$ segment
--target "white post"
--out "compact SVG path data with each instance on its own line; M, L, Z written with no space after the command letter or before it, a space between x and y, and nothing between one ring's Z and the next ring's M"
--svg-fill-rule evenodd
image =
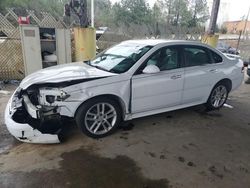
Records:
M91 0L91 26L94 27L94 0Z

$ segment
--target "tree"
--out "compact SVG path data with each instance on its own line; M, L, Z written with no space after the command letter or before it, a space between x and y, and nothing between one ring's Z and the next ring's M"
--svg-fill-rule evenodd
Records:
M95 24L96 26L100 26L109 24L112 20L112 15L111 13L112 5L110 0L96 0L94 1L95 19ZM89 12L88 14L90 15L91 0L88 0L88 8Z
M189 22L190 16L190 11L188 9L188 1L186 0L174 0L172 3L173 9L172 7L173 11L172 9L173 14L172 19L172 25L187 25L188 20Z
M161 7L161 13L165 16L161 16L167 19L165 22L169 25L195 27L199 25L200 23L204 23L208 18L208 9L206 0L157 0L156 3L161 5L158 7Z
M227 32L227 27L223 26L220 28L220 32L223 34L226 34Z
M175 32L176 27L198 27L208 19L208 10L206 0L157 0L152 8L146 3L150 0L121 0L112 5L111 0L95 0L95 26L106 26L111 28L114 30L124 30L132 26L131 33L137 30L139 34L141 33L140 29L144 29L143 34L153 33L156 35L166 33ZM0 0L0 10L3 10L8 7L15 7L22 10L30 9L39 12L43 11L51 13L53 15L63 15L64 5L70 1L68 0ZM88 0L88 15L90 15L90 0ZM24 16L26 14L18 14Z
M195 27L201 23L203 23L208 20L209 16L208 8L206 0L194 0L191 7L192 17L192 18L189 22L189 26L194 27Z
M162 21L162 15L160 6L159 6L155 3L152 9L152 21L154 22L158 22Z
M151 12L149 6L146 2L145 0L123 0L119 3L116 3L114 4L112 10L113 8L114 18L116 23L119 22L123 22L126 24L134 23L135 24L141 24L148 23L150 22Z
M6 9L7 8L14 8L26 10L27 9L34 10L38 12L40 12L44 11L53 14L63 15L64 5L68 0L28 0L0 0L0 10L2 11Z
M112 7L112 11L111 11L113 23L115 23L117 25L122 22L122 23L129 24L129 18L127 18L126 12L122 7L120 3L115 3Z

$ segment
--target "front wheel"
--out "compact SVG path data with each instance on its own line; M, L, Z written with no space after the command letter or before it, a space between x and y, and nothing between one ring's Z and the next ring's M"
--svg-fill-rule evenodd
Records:
M225 103L228 97L228 93L229 93L228 89L226 85L222 83L220 83L216 85L213 89L206 104L207 109L210 110L215 110L221 108Z
M80 107L76 115L76 121L77 125L81 128L82 132L89 136L93 138L100 138L108 135L114 132L121 120L121 115L119 105L117 105L117 103L112 100L105 98L98 98L86 102Z

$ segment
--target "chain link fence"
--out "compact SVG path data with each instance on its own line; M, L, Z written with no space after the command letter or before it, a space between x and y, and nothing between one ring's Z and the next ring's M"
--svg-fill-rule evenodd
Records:
M116 25L114 24L109 26L107 31L101 36L97 42L97 46L102 50L103 50L113 45L125 40L132 39L146 39L155 38L159 39L180 40L200 40L202 35L204 34L204 28L202 27L198 27L192 28L176 26L170 26L162 24L153 24L155 25L149 24L139 24L141 25L136 24L132 24L126 25L127 24L122 24Z
M192 27L170 26L166 24L159 24L149 24L148 25L144 24L140 25L132 24L124 25L126 24L113 24L109 26L107 31L101 36L97 42L97 46L100 48L100 51L104 50L109 47L114 45L124 40L133 39L142 39L155 38L171 40L191 40L200 41L202 36L205 34L205 27ZM250 61L250 40L248 36L245 36L241 38L239 45L240 54L241 58L245 61ZM231 46L235 48L237 47L238 39L237 35L231 38L231 34L219 34L223 36L221 40L222 40Z

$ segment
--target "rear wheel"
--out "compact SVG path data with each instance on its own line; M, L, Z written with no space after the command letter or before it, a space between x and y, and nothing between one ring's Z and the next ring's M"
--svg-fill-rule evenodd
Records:
M218 83L213 89L206 104L207 109L209 110L213 110L221 108L225 103L228 97L229 90L226 84L224 83Z
M77 125L81 128L82 132L91 137L96 138L100 138L108 135L114 132L121 120L121 116L119 104L118 106L116 102L106 98L96 98L85 103L80 107L76 115L76 121Z

